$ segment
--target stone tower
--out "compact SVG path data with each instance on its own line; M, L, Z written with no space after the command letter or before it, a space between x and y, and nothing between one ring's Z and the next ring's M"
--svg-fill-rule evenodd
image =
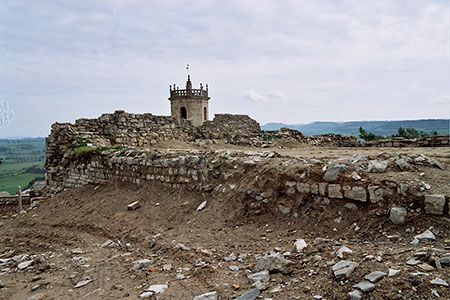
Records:
M185 119L190 120L194 126L199 126L203 124L203 122L208 121L208 102L210 98L208 96L208 85L206 85L206 89L204 89L202 84L200 84L200 89L192 89L192 84L190 78L189 74L186 84L186 89L180 89L174 85L170 85L170 97L169 99L171 103L171 116L178 119Z

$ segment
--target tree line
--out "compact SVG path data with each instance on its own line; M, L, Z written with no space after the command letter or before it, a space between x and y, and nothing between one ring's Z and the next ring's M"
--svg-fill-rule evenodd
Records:
M398 128L397 134L392 135L388 136L384 136L373 134L375 133L368 132L361 127L359 127L359 138L365 141L370 141L384 139L392 138L397 137L401 137L407 139L414 139L429 136L437 136L438 134L436 130L431 131L431 133L428 133L421 130L417 130L413 128L401 128L403 127Z

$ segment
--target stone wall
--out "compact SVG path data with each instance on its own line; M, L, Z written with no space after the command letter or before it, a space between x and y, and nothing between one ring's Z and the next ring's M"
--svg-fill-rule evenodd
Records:
M448 147L450 144L450 135L441 135L439 136L429 136L421 138L415 139L407 139L400 137L389 139L385 139L373 141L364 142L364 146L369 147Z
M259 152L221 150L217 151L175 150L160 151L156 150L98 150L70 156L66 161L48 170L47 181L49 186L58 189L94 184L118 182L127 182L142 185L158 182L171 188L179 189L183 187L187 189L208 192L223 193L229 196L234 195L246 200L253 214L276 210L284 214L293 214L304 201L312 201L328 204L332 201L354 201L358 203L372 204L387 208L394 204L402 206L402 201L408 205L415 203L414 209L424 210L431 214L448 214L448 194L433 195L425 188L414 185L414 181L408 181L407 177L394 181L370 175L371 173L390 172L403 172L398 166L400 161L408 161L411 168L416 165L437 168L443 167L439 163L422 155L417 157L398 156L385 160L385 156L380 156L376 161L362 155L339 160L339 164L332 163L326 164L315 159L310 160L288 157L280 157L277 153L269 151Z
M234 115L224 114L216 115L213 121L206 122L200 127L193 126L189 120L178 119L167 116L155 116L151 114L132 114L121 111L117 111L112 114L104 114L96 119L77 119L74 124L66 123L56 123L52 125L50 134L46 141L47 155L46 168L56 167L62 162L63 158L68 156L76 149L83 146L92 147L124 146L129 147L150 147L162 141L173 140L188 142L216 139L231 144L250 145L252 141L256 139L260 130L257 122L245 115Z

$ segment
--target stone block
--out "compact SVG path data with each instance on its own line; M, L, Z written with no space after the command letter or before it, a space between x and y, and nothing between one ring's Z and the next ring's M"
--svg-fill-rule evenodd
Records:
M337 184L329 184L328 187L328 196L329 198L342 199L343 197L341 190L341 185Z
M365 202L367 199L367 193L365 187L355 186L350 189L346 189L344 192L344 196L349 199Z
M444 213L445 199L445 195L441 194L433 194L429 195L425 195L425 199L424 204L425 202L425 209L426 213L430 214L434 214L441 215Z
M299 193L302 193L309 194L311 191L310 185L307 183L297 183L297 189Z
M327 190L328 184L326 183L319 183L318 187L320 196L327 196Z
M378 186L369 186L368 189L370 202L372 203L376 203L383 200L383 189L382 189Z
M315 183L310 185L311 194L315 194L315 195L319 194L319 185Z
M399 207L392 207L390 211L390 215L389 217L392 223L397 224L402 224L405 222L405 218L407 215L407 211L405 208Z

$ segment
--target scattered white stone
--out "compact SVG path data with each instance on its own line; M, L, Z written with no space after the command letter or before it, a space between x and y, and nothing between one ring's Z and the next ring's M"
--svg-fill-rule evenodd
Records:
M203 210L206 206L207 202L206 200L204 201L198 206L196 210L199 211Z
M33 260L28 260L30 261L26 261L19 263L18 268L21 270L25 269L30 266L33 262Z
M108 240L99 246L102 248L107 247L107 246L112 247L116 245L114 241L110 240Z
M398 270L389 268L388 277L393 277L398 275L401 271L402 270Z
M232 266L229 266L229 269L232 271L239 271L239 267L234 265L230 265Z
M70 253L75 254L83 254L86 252L82 250L83 249L77 248L70 251L72 252Z
M179 243L175 246L176 250L178 248L183 250L186 251L190 250L190 248L181 243Z
M229 256L225 257L224 256L224 261L228 262L235 261L237 258L235 254L233 253L232 252Z
M387 273L379 271L375 271L368 274L363 278L370 281L371 282L376 282L387 275Z
M307 244L305 240L303 239L299 239L294 243L294 247L296 251L297 252L301 252L306 249L308 245Z
M140 205L139 201L134 201L136 202L133 202L129 204L128 203L127 209L130 210L135 210L140 207Z
M420 242L419 241L417 238L414 238L410 243L410 244L415 245L416 245Z
M161 284L159 285L152 285L146 290L157 294L162 294L168 287L168 285L166 284Z
M28 300L38 300L45 299L46 297L46 295L44 294L37 294L35 295L34 295L28 298Z
M342 259L344 256L344 254L352 254L353 252L352 250L345 246L341 247L341 248L337 250L336 255L337 257Z
M133 270L137 270L143 268L143 267L148 265L152 263L153 263L153 261L148 259L140 259L142 260L138 260L134 262L134 266L130 269Z
M354 290L352 291L347 294L349 298L349 299L356 300L362 299L363 295L361 291L357 290Z
M435 240L435 235L429 230L424 231L422 234L420 234L415 236L414 238L419 239L419 240L422 239L430 239Z
M437 285L448 287L449 285L446 281L438 277L436 278L431 281L432 284Z
M369 292L375 289L375 285L372 283L367 281L362 281L352 287L355 288L356 288L364 292Z
M148 292L144 292L140 294L139 298L145 299L146 298L150 298L153 294L153 292L152 292L146 291Z
M343 260L333 265L332 269L334 273L334 276L339 280L345 279L349 278L350 275L355 269L358 265L357 263L350 261Z
M83 280L78 282L75 286L74 288L79 288L84 286L90 283L91 282L93 281L89 278L87 278Z
M213 292L211 292L196 296L193 300L217 300L217 292L215 291Z
M354 171L353 171L351 175L352 179L356 180L357 181L361 180L361 176Z
M409 259L408 259L406 263L408 265L413 265L411 266L417 265L421 262L414 257Z
M265 270L260 272L252 274L247 277L250 283L252 284L258 281L263 282L268 282L269 280L269 271Z

